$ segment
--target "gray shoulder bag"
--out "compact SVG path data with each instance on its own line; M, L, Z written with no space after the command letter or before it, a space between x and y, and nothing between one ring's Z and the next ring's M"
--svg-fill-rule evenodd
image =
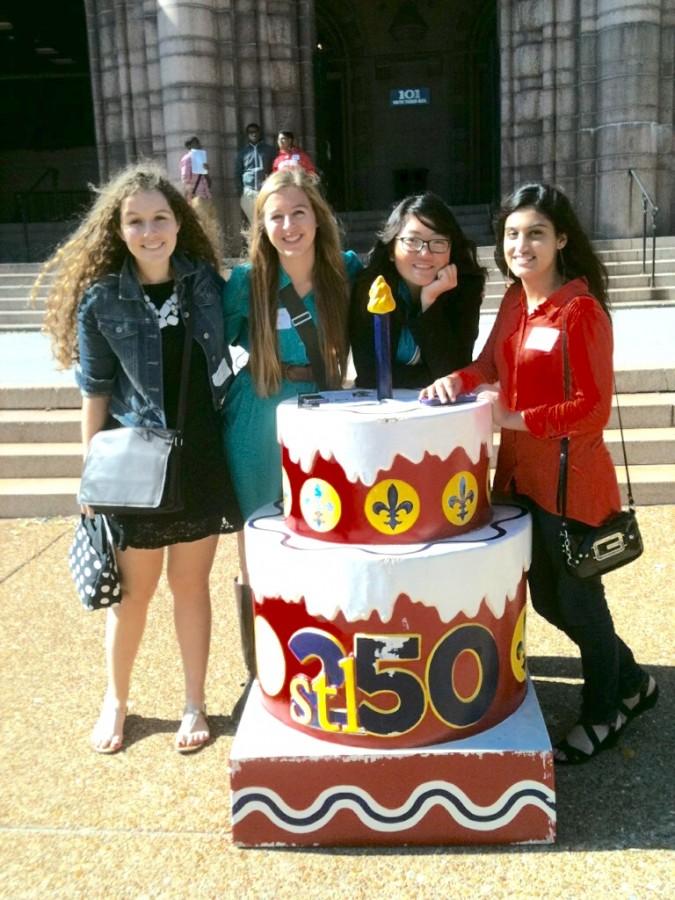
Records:
M145 427L122 427L99 431L91 439L84 464L78 497L79 503L92 507L96 512L125 515L179 512L183 506L180 478L180 460L182 448L193 331L192 311L189 305L185 312L185 338L183 350L176 429Z

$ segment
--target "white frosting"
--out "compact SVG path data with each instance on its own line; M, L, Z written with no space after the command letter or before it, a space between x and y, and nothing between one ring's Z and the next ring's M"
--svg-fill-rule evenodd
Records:
M312 407L299 407L295 399L282 402L277 411L278 440L287 448L292 461L299 463L304 472L309 472L317 454L326 459L334 458L343 469L348 480L370 486L375 482L378 472L390 469L397 454L418 464L427 452L445 460L457 448L462 446L474 465L479 460L482 446L486 444L488 455L492 447L492 422L490 402L483 400L452 406L427 406L419 402L417 391L397 390L393 399L380 401L376 399L359 399L345 403L327 403Z
M248 521L245 529L246 549L251 585L257 597L281 597L287 602L299 602L303 597L309 614L333 621L340 611L349 622L367 619L375 610L383 623L390 621L398 595L406 594L414 601L437 609L442 622L450 622L460 611L473 619L484 599L496 618L503 615L507 599L513 599L524 572L529 569L531 557L531 528L529 515L516 507L507 506L495 507L491 524L465 535L427 544L391 545L358 545L330 544L297 535L286 526L276 507L270 505Z

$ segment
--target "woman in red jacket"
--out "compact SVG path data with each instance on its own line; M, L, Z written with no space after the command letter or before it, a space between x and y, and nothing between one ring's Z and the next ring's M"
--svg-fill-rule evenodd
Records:
M526 500L533 519L533 554L528 579L534 608L578 645L584 678L581 718L555 750L555 760L564 765L584 762L613 745L628 721L655 705L659 693L656 683L636 662L628 646L616 635L600 576L583 581L566 573L560 542L561 515L558 505L558 474L561 437L569 436L569 463L567 514L576 532L600 524L622 508L614 468L603 439L612 401L612 331L607 302L607 276L564 193L548 185L532 184L520 188L506 200L496 218L496 263L513 284L508 288L483 351L472 365L439 379L422 391L422 396L436 397L449 403L460 393L499 383L498 391L492 394L494 421L502 428L494 491L519 495ZM569 390L566 386L563 348L567 347Z

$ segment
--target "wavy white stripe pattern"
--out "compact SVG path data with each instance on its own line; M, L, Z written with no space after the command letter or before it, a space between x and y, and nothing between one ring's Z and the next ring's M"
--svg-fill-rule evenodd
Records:
M232 794L232 821L235 825L254 812L260 812L282 830L297 833L306 833L319 830L328 824L338 811L345 809L351 810L366 827L379 832L395 832L410 829L420 822L435 805L441 807L461 826L474 831L493 831L508 824L527 806L538 807L555 823L555 792L541 782L525 780L512 784L493 804L481 806L473 802L458 786L448 782L435 780L417 786L406 801L398 807L388 808L381 805L366 791L355 785L339 785L323 790L310 805L303 809L296 809L290 806L273 790L263 787L248 787Z

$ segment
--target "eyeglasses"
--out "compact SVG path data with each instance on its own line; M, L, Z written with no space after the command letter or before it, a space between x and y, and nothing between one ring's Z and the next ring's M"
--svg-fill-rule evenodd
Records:
M415 237L402 236L397 238L408 252L421 252L425 245L432 254L439 254L447 252L450 247L450 241L442 238L432 239L428 241Z

